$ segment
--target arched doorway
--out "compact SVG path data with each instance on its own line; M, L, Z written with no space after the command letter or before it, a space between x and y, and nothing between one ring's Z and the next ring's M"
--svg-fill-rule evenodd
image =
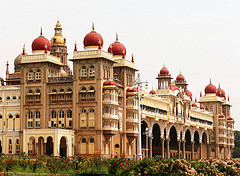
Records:
M38 139L37 148L37 155L42 156L44 155L44 138L43 137L39 137Z
M143 156L147 156L147 152L149 148L149 137L148 139L148 143L146 139L147 138L146 131L147 128L149 131L149 127L148 127L146 122L144 121L142 121L141 124L141 133L142 147Z
M185 158L187 159L191 159L191 134L189 129L187 129L185 133L185 152L186 150L185 155L186 155Z
M194 134L194 153L195 153L193 157L194 158L200 158L199 142L199 135L198 131L195 131Z
M207 136L205 132L203 132L202 137L202 158L207 159L208 152L207 149Z
M153 157L158 156L162 155L161 154L161 146L160 135L161 137L160 132L160 128L158 124L156 122L153 126L153 130L152 134L153 132L152 147L152 155Z
M62 157L66 157L67 155L67 148L66 141L65 137L61 137L60 142L60 156Z
M53 155L53 141L52 137L48 137L47 139L46 150L46 155Z
M34 137L30 137L28 145L28 154L31 155L35 155L36 153L36 147L34 146L36 146L35 142L35 138Z
M177 132L175 127L173 125L170 130L170 139L169 143L170 153L170 157L177 157L178 155L177 146L178 148L177 139Z

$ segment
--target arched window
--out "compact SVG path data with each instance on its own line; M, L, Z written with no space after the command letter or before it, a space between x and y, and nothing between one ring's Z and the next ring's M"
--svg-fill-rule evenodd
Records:
M94 154L94 138L92 138L90 139L89 148L89 154Z
M16 153L19 154L20 152L20 143L18 138L16 141Z
M87 150L86 145L86 139L84 137L81 141L81 147L80 145L81 150L81 154L86 154L86 148Z
M82 89L82 91L86 91L86 87L82 87L81 91Z
M30 110L28 113L28 119L32 119L33 118L33 114Z
M53 89L52 92L56 93L57 92L56 89Z
M95 94L94 90L95 92L94 87L90 87L89 93L89 97L90 99L94 99L95 95Z
M40 92L39 88L37 91L36 89L36 93L40 93Z
M66 91L71 92L72 92L72 89L70 88Z
M13 116L11 115L9 115L9 118L13 118Z
M2 97L0 97L0 102L2 102Z
M82 143L86 143L86 139L84 137L82 140Z
M20 114L19 116L17 113L16 118L20 118Z
M36 119L40 119L40 112L38 110L36 113Z
M85 66L83 66L81 72L81 76L83 77L87 77L87 70Z
M95 116L94 109L90 109L88 117L88 126L91 127L95 127Z
M41 97L39 88L37 91L36 89L36 101L40 101Z
M34 76L33 70L30 70L28 73L28 80L33 80Z
M60 92L64 92L64 89L60 89Z
M67 112L67 118L72 118L72 111L70 110L68 111Z
M89 72L89 76L92 77L96 76L95 75L95 70L94 66L90 66Z
M87 117L86 110L84 109L82 109L80 115L80 127L86 127L87 125Z
M64 111L59 111L59 118L64 118L65 116L65 115Z
M39 68L36 73L36 80L40 80L41 78L41 70Z
M13 140L9 139L8 148L8 153L11 154L12 152L12 141Z
M86 87L82 87L81 92L80 90L81 94L81 97L80 98L84 100L86 99Z
M52 116L51 114L52 118L56 118L56 111L52 111Z
M29 90L28 93L31 94L34 92L31 90Z
M0 115L0 119L2 119L2 115Z
M6 99L9 100L10 100L10 97L8 95Z
M13 96L14 101L16 98L16 96Z

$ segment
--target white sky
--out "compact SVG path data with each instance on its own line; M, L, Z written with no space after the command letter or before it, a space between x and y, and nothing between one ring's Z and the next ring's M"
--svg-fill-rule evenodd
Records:
M240 74L240 1L236 0L203 0L199 1L187 0L123 0L119 1L109 0L50 0L52 1L44 0L39 1L27 0L19 1L2 1L0 8L0 56L1 60L0 65L0 74L5 80L5 66L7 60L10 64L10 70L12 73L14 67L13 64L15 57L22 52L22 47L25 42L26 46L26 52L31 54L31 44L34 39L39 36L40 26L43 28L43 35L50 40L54 33L54 28L58 17L63 27L63 35L67 40L69 58L73 57L72 56L75 40L78 44L78 50L83 48L83 39L86 34L91 31L91 24L93 20L95 24L95 30L101 34L104 40L104 47L105 51L111 43L115 41L115 33L119 33L119 41L123 43L127 50L127 58L130 59L132 53L134 53L136 66L141 72L143 80L148 80L150 87L156 88L157 82L156 78L164 62L174 79L178 75L180 70L185 77L189 85L188 89L193 92L193 96L199 98L199 92L204 90L205 87L209 82L210 77L216 88L220 82L221 86L230 97L232 108L232 115L235 119L235 129L240 130L239 109L240 111L240 97L238 89L240 88L240 82L239 78Z

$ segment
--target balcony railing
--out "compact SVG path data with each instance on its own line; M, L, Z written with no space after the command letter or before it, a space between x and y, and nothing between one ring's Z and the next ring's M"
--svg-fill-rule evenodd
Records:
M50 77L48 78L48 82L72 82L73 81L73 77L69 76L67 77Z

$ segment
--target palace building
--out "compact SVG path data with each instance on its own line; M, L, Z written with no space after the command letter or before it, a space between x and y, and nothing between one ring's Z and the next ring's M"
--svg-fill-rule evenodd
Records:
M144 87L138 88L134 87L136 69L133 55L131 59L126 58L126 47L116 37L116 41L109 45L108 52L102 49L104 42L102 37L92 26L92 31L85 36L83 42L85 50L79 51L76 43L73 54L73 58L69 59L73 65L73 71L69 66L66 40L62 35L62 28L59 20L54 28L55 33L50 41L44 37L42 32L32 43L32 54L27 54L23 46L23 52L16 57L14 63L14 72L9 74L9 63L6 67L6 80L1 79L0 92L0 153L11 155L19 154L23 152L29 155L36 156L50 155L57 156L73 156L80 154L86 157L91 157L96 154L102 157L116 157L136 158L138 153L138 135L139 131L138 106L140 102L142 150L144 157L160 156L164 158L179 157L188 159L199 158L231 158L230 152L234 145L234 120L230 115L231 104L223 89L217 88L211 83L205 87L204 94L200 93L199 101L193 100L193 96L188 87L185 77L180 73L174 80L166 67L162 67L157 77L158 86L156 90L147 91ZM138 91L140 91L142 101L138 102Z

